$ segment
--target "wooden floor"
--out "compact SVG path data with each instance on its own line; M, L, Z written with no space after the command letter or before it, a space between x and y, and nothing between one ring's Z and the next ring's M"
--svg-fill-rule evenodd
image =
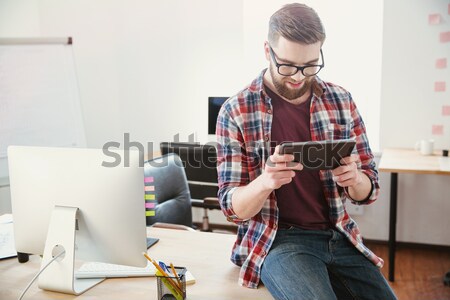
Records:
M395 282L389 282L400 300L450 300L450 287L443 284L443 278L446 272L450 272L450 252L448 249L420 248L412 246L397 245L395 268ZM387 279L388 277L388 248L386 244L366 242L366 245L379 256L383 258L385 262L382 272Z

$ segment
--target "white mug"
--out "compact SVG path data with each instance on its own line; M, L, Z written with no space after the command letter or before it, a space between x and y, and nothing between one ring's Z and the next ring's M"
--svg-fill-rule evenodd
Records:
M432 155L434 150L434 140L430 139L431 140L421 140L417 142L416 141L415 149L419 151L422 155Z

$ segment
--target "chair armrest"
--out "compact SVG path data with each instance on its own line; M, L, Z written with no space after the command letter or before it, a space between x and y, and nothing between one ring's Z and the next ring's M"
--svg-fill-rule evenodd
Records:
M206 204L206 205L217 206L219 210L220 208L220 206L219 201L217 197L206 197L203 199L205 204Z
M219 203L218 198L214 197L207 197L202 200L192 199L191 200L191 206L194 207L198 207L208 209L216 209L220 210L221 208Z

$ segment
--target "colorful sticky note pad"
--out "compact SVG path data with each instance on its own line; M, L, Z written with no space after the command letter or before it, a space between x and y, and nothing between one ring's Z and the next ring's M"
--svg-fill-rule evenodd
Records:
M447 58L441 58L436 60L436 64L435 65L437 69L443 69L447 68Z
M445 116L450 116L450 105L444 105L442 108L442 115Z
M145 195L145 200L155 200L155 195Z
M155 216L155 211L153 210L149 211L146 211L146 216Z
M444 134L443 125L432 125L432 135L442 135Z
M152 183L154 181L154 177L145 177L144 180L145 183Z
M435 82L434 87L434 91L437 92L445 92L446 88L446 82Z
M155 203L153 202L146 202L145 205L146 208L150 209L154 209L155 207Z
M428 23L431 25L435 25L440 24L441 20L441 15L439 14L430 14L428 17Z
M446 31L448 32L441 32L439 38L441 43L445 43L450 42L450 31Z

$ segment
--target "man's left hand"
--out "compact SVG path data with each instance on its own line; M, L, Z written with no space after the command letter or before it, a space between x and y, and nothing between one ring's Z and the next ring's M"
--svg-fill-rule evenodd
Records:
M339 186L344 187L348 187L357 185L363 181L361 172L359 171L357 166L357 162L359 162L359 156L354 154L351 155L340 160L341 164L342 165L332 170L333 179Z

